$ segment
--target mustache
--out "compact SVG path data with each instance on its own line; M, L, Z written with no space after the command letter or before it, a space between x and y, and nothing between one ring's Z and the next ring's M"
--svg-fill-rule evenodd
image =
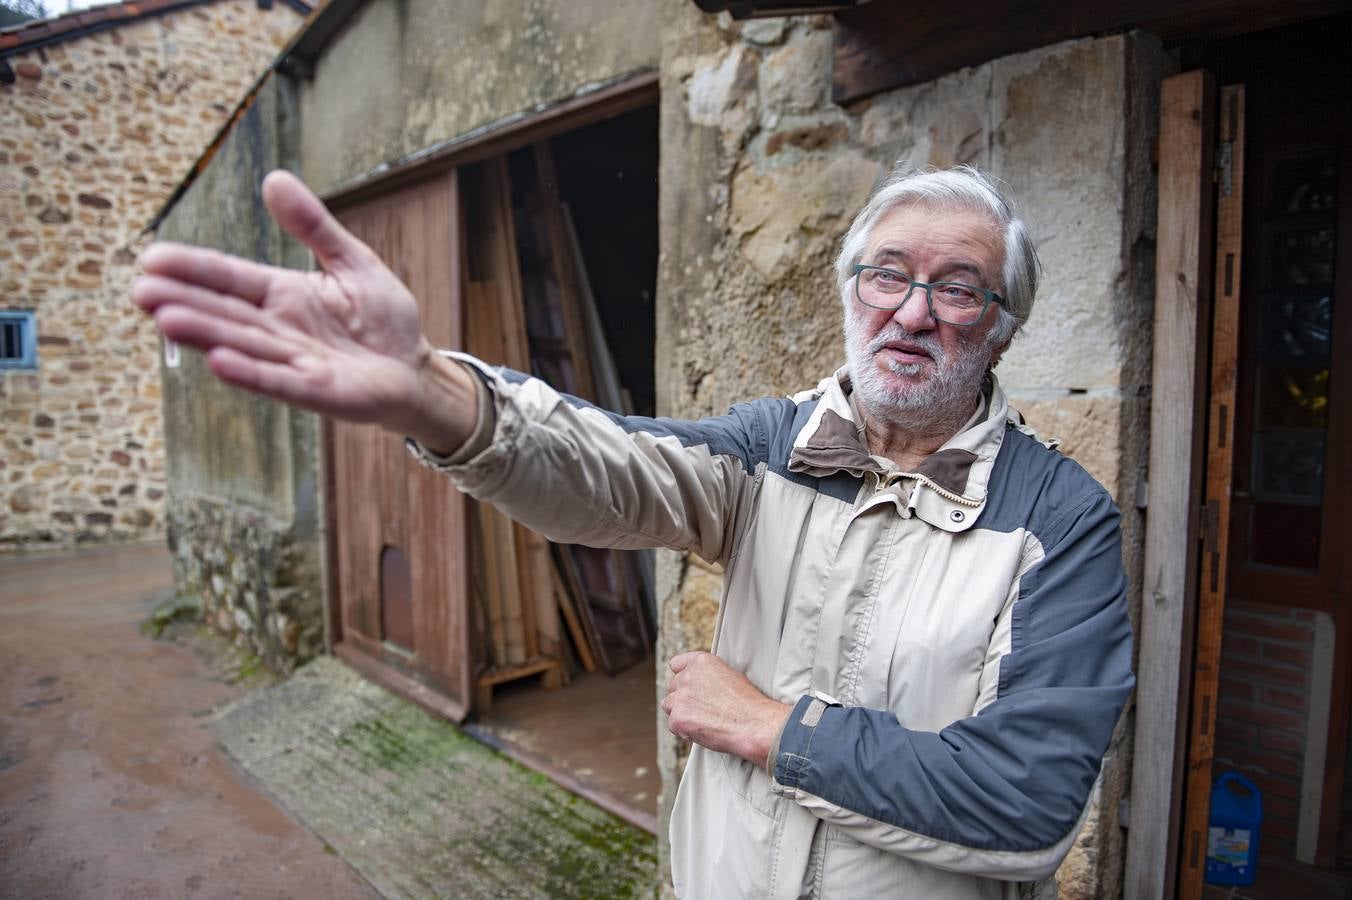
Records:
M865 349L870 356L893 344L904 343L923 350L937 363L945 362L946 354L936 336L930 333L912 334L895 322L890 322L874 336Z

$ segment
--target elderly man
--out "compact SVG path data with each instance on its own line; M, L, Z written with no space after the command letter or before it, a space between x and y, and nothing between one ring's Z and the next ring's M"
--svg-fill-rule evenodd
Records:
M162 245L149 249L133 297L169 338L206 351L211 370L226 381L322 413L374 423L408 436L411 451L469 492L555 539L597 545L688 549L727 567L713 651L677 655L663 705L672 731L695 742L676 800L671 824L673 877L679 894L692 897L1020 897L1043 888L1077 834L1116 720L1131 688L1130 642L1117 513L1107 493L1079 467L1033 439L990 372L1032 308L1039 270L1026 228L989 180L972 170L893 173L854 220L837 261L848 365L802 395L740 404L724 416L693 422L616 416L560 395L543 382L428 346L407 289L293 177L276 172L264 183L264 198L280 224L312 248L324 273L289 272L190 248Z

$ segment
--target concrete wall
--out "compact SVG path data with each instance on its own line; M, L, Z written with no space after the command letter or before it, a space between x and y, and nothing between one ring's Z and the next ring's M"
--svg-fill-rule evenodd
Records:
M183 350L179 367L162 369L169 488L168 527L178 592L201 600L204 617L221 631L234 637L282 672L322 648L322 581L320 547L318 418L224 386L207 371L200 355ZM205 170L162 223L157 237L194 243L302 270L310 266L309 251L277 229L263 206L259 189L263 176L275 167L293 167L298 124L294 85L283 77L270 78Z
M734 401L808 387L843 362L840 309L830 267L840 235L879 177L899 157L917 165L976 164L1006 181L1040 248L1047 275L1032 320L996 371L1015 402L1045 436L1062 436L1064 452L1080 460L1112 493L1124 511L1125 561L1133 580L1132 609L1139 610L1142 522L1134 498L1146 464L1153 267L1155 185L1148 152L1157 121L1158 80L1172 63L1152 39L1134 36L1070 42L1009 57L841 108L830 102L832 38L827 18L739 22L699 15L692 4L671 3L662 48L661 262L658 299L659 407L665 415L694 416L720 412ZM1120 729L1106 763L1103 791L1081 839L1060 874L1063 897L1106 897L1119 890L1124 834L1117 819L1129 772L1130 726ZM697 562L667 555L659 566L663 624L658 657L710 644L721 578ZM664 783L662 813L669 812L685 749L664 733L659 751Z
M146 227L252 83L303 19L285 3L263 11L254 0L222 0L10 56L17 82L0 88L0 233L0 308L37 310L39 368L34 372L0 372L0 550L92 540L154 538L164 533L165 468L154 328L126 300Z
M639 70L657 67L660 5L652 0L619 4L597 0L400 0L366 4L320 57L314 80L305 83L302 93L303 140L302 159L306 179L321 192L359 177L380 166L502 118L572 96L582 89Z

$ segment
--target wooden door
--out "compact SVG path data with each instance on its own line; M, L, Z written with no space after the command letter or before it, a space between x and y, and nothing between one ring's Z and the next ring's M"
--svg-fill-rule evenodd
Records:
M1349 706L1352 702L1352 504L1352 459L1343 449L1352 432L1352 326L1348 274L1352 265L1352 123L1336 113L1352 74L1333 28L1321 23L1227 41L1214 60L1222 78L1246 82L1224 89L1220 107L1216 181L1215 313L1210 342L1212 374L1192 699L1185 828L1182 837L1179 897L1196 897L1201 892L1211 780L1224 768L1252 777L1265 796L1260 889L1305 897L1326 877L1298 864L1327 869L1352 869L1352 772L1347 771ZM1280 55L1296 45L1304 64L1292 67ZM1275 882L1269 870L1280 860L1285 867Z
M399 437L372 426L335 423L329 425L332 547L330 582L339 602L334 652L377 682L457 722L469 712L470 668L466 565L465 501L449 480L414 463ZM334 210L342 223L383 258L418 298L424 332L436 347L461 347L460 245L456 172L452 170Z
M1352 458L1346 450L1352 440L1352 161L1352 121L1335 111L1343 102L1300 78L1299 70L1280 83L1263 85L1265 103L1252 114L1245 236L1229 572L1229 604L1270 613L1290 614L1295 622L1331 623L1332 653L1321 662L1312 651L1304 690L1306 719L1325 720L1325 726L1307 730L1301 792L1313 791L1318 797L1301 797L1303 834L1297 834L1297 857L1326 868L1335 865L1346 756L1352 658L1352 564L1348 563L1352 542ZM1307 814L1317 804L1317 820Z

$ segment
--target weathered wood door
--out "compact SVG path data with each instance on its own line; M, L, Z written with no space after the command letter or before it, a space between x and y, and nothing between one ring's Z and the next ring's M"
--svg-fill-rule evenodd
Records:
M470 666L466 566L465 501L447 479L420 467L409 457L401 438L370 425L330 424L330 524L335 532L331 540L330 586L337 594L338 620L333 628L335 653L376 681L449 718L463 720L470 703ZM461 347L460 233L456 173L453 169L334 210L343 224L384 259L418 298L424 332L436 347Z
M1179 897L1200 897L1207 844L1209 792L1215 774L1231 768L1255 780L1264 796L1261 884L1267 866L1281 859L1280 896L1312 896L1313 884L1349 884L1299 867L1352 872L1352 772L1349 768L1349 711L1352 707L1352 515L1352 459L1344 450L1352 436L1352 289L1352 122L1335 114L1352 76L1333 29L1318 25L1229 41L1216 61L1224 79L1244 82L1223 89L1219 110L1216 176L1215 314L1211 334L1211 386L1196 646L1192 697L1186 823L1182 837ZM1276 56L1288 46L1301 46L1307 65L1287 67Z

